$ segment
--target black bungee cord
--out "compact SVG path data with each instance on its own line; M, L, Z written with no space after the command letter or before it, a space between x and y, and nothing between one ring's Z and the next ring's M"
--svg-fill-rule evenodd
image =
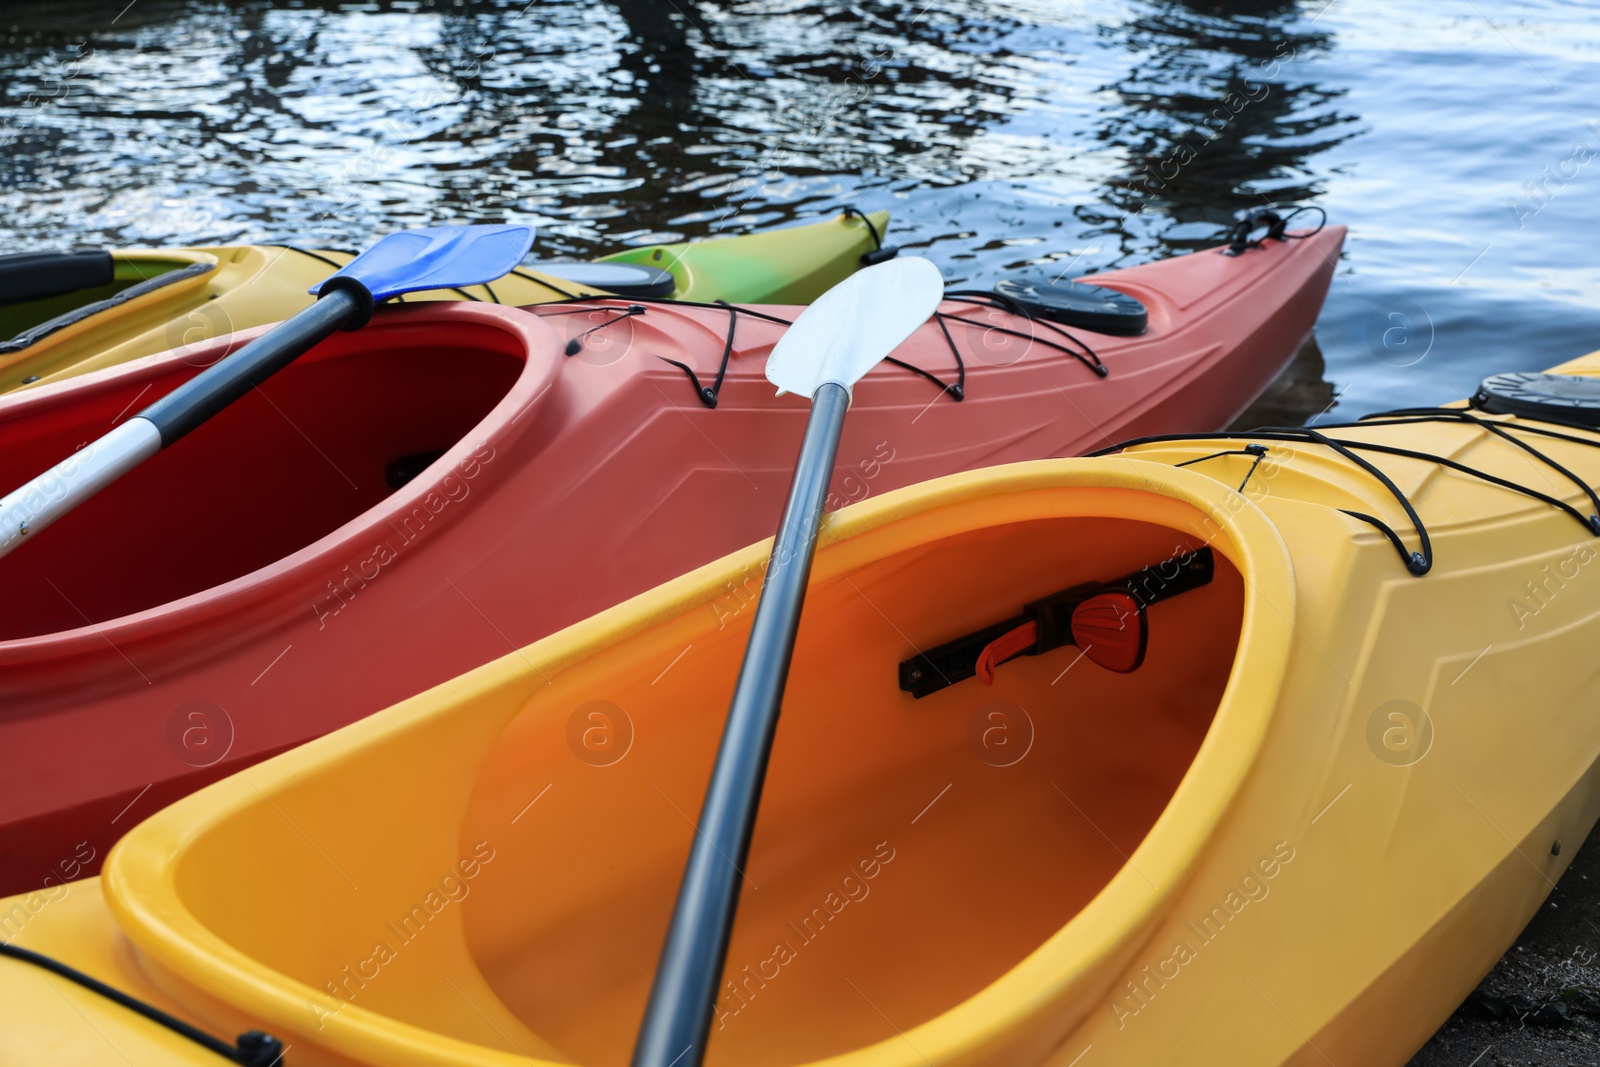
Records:
M1235 223L1228 232L1228 246L1223 253L1232 256L1238 256L1251 249L1260 248L1269 240L1289 241L1306 239L1320 233L1327 223L1327 213L1322 207L1315 205L1303 205L1283 215L1268 208L1256 209ZM1320 217L1315 228L1303 233L1288 233L1287 228L1290 221L1299 215L1311 211L1317 212ZM1265 232L1259 237L1252 238L1252 234L1263 227Z
M31 964L72 982L114 1002L201 1046L230 1062L246 1067L283 1067L284 1046L281 1040L262 1031L252 1030L239 1035L235 1043L230 1043L51 957L6 943L0 943L0 956Z
M1242 432L1153 435L1137 438L1092 452L1089 456L1104 456L1144 445L1190 441L1251 441L1299 442L1327 447L1377 480L1401 506L1417 535L1420 551L1410 550L1394 528L1375 516L1346 509L1335 509L1377 528L1393 544L1411 575L1422 576L1431 570L1434 560L1431 540L1419 514L1401 489L1377 466L1355 453L1364 451L1433 463L1538 500L1572 517L1592 536L1600 536L1600 493L1563 465L1510 432L1512 425L1518 431L1599 448L1600 440L1545 429L1528 423L1553 421L1519 415L1515 423L1486 420L1466 409L1413 408L1374 413L1354 422L1331 424L1321 429L1336 430L1377 426L1448 422L1473 426L1508 442L1579 486L1596 510L1587 516L1562 499L1438 454L1374 442L1330 437L1320 430L1307 427L1268 427ZM1192 459L1176 466L1185 466L1226 455L1251 453L1252 447L1263 448L1251 468L1252 475L1266 453L1264 446L1248 446Z

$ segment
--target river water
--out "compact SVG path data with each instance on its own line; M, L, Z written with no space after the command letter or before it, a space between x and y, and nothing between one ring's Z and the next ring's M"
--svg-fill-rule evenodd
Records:
M1545 0L1218 0L931 0L925 4L768 2L318 3L255 0L55 0L0 8L0 251L105 245L266 241L352 248L393 227L500 218L538 223L544 255L592 254L619 245L774 227L848 206L894 211L893 240L936 260L952 281L982 286L1034 264L1090 273L1212 244L1236 213L1259 206L1315 204L1352 230L1306 365L1312 385L1291 418L1329 418L1460 398L1492 371L1538 369L1600 347L1600 254L1593 224L1600 169L1600 107L1594 90L1600 21L1586 5Z
M886 3L339 3L57 0L5 6L0 23L0 249L268 240L350 248L394 226L502 218L538 222L542 253L585 254L624 244L773 227L850 204L894 211L894 240L936 259L952 280L979 285L1044 262L1090 273L1211 243L1236 212L1264 205L1318 204L1352 233L1318 331L1326 383L1299 417L1354 415L1388 406L1456 399L1494 370L1540 368L1600 346L1600 265L1589 226L1600 177L1600 115L1591 80L1600 24L1582 5L1545 2L1154 2L1150 0ZM1231 94L1239 113L1216 119Z

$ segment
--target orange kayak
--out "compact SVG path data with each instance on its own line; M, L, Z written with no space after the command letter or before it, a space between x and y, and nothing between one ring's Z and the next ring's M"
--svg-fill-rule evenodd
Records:
M807 411L803 398L774 396L762 376L765 355L796 311L602 301L526 308L446 303L383 310L366 329L332 337L219 416L0 561L8 605L0 639L0 892L19 892L94 872L117 837L162 806L221 776L367 715L766 535L777 521ZM1212 250L1094 277L1095 283L1139 299L1149 316L1141 336L1064 332L983 302L954 300L859 385L839 454L830 508L933 477L995 463L1080 454L1125 436L1226 426L1267 386L1312 331L1345 233L1331 226L1303 240L1269 243L1236 257ZM0 483L15 488L254 335L248 331L0 399ZM714 601L720 620L738 617L754 602L759 574Z

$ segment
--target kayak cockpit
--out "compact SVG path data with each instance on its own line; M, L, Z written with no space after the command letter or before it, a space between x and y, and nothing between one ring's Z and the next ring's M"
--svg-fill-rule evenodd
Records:
M978 994L1066 926L1120 871L1168 804L1206 735L1234 662L1243 597L1239 573L1219 555L1208 582L1150 607L1143 663L1127 674L1107 669L1073 646L1001 664L990 687L971 677L917 700L901 689L900 663L943 642L1015 617L1026 602L1196 554L1197 539L1155 524L1115 519L1061 519L979 530L818 583L808 600L714 1024L710 1059L722 1064L804 1063L893 1038ZM625 1064L650 982L742 647L754 582L712 608L727 629L684 642L685 656L615 673L559 716L532 715L514 725L482 771L467 839L516 841L461 909L470 951L491 989L528 1028L580 1063ZM502 813L516 782L530 799L548 781L552 789L512 827Z
M1207 514L1191 503L1154 493L1063 490L960 496L958 478L853 508L814 571L714 1022L709 1060L722 1064L798 1064L889 1041L887 1062L922 1062L898 1036L937 1019L944 1048L1018 1039L1088 1010L1189 866L1252 756L1266 716L1228 696L1247 660L1272 675L1243 639L1254 607L1234 550L1215 538L1206 580L1148 605L1142 663L1102 665L1073 644L1000 663L989 687L971 677L919 699L903 689L900 665L921 651L1013 618L1024 605L1079 586L1102 587L1153 565L1199 558ZM762 581L760 547L713 565L391 710L183 800L126 837L108 869L113 900L136 942L176 983L221 996L245 972L248 988L277 988L285 1010L253 1021L315 1043L336 1027L374 1064L426 1042L458 1063L481 1062L472 1046L587 1065L628 1062ZM1080 464L1104 479L1150 480L1120 460ZM1051 464L1013 477L1044 482ZM1176 472L1192 488L1210 480Z
M386 315L359 333L338 334L0 560L0 584L12 606L0 628L0 639L13 640L70 631L156 608L275 565L383 504L480 424L509 393L530 362L526 340L500 322L473 322L469 311L460 319L406 327ZM9 490L59 461L118 421L177 387L226 350L226 340L116 371L102 381L73 386L56 398L25 399L0 433L0 482Z
M216 268L216 257L198 252L117 253L86 249L63 253L24 253L0 256L0 356L20 352L46 336L154 292L206 275Z

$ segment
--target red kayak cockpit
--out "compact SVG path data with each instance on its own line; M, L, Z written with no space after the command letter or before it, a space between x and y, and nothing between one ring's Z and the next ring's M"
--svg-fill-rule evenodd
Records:
M386 315L359 332L336 334L172 447L164 450L0 561L0 581L11 609L0 624L0 640L15 640L93 626L164 605L271 567L392 499L396 535L415 534L402 490L424 486L448 499L459 479L418 478L464 441L514 391L536 396L557 373L557 339L534 317L464 313L442 320L436 310L423 322L405 313ZM52 397L25 393L6 403L21 412L0 423L0 482L7 490L20 485L196 374L228 350L228 338L65 385Z

